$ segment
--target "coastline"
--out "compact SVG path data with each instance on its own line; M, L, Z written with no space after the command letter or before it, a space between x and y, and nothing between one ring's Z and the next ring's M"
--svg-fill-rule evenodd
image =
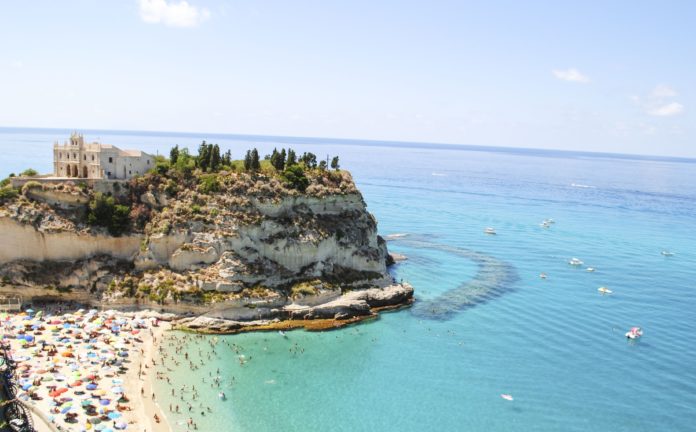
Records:
M145 339L142 346L143 350L138 359L138 371L142 373L140 377L136 369L130 370L125 382L125 386L131 389L132 394L139 395L142 388L144 394L140 398L141 404L138 405L137 413L138 417L138 423L144 426L144 432L171 432L173 430L169 424L166 414L157 401L157 396L154 391L154 380L156 376L154 369L150 367L162 340L165 332L171 328L171 324L165 321L161 321L158 327L152 327L152 335ZM156 422L154 418L156 413L161 421ZM155 399L151 398L154 393Z

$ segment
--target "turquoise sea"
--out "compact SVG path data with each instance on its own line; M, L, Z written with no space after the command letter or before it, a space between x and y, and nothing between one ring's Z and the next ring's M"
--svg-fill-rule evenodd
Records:
M248 147L257 146L262 154L288 144L297 150L340 156L341 165L352 172L383 235L404 234L389 242L390 250L406 255L409 259L393 268L394 277L413 283L418 301L413 308L383 315L379 320L331 332L259 333L217 337L193 337L173 332L164 347L184 344L196 369L181 357L178 365L165 361L171 371L158 367L172 381L177 397L164 380L157 382L160 403L167 412L170 402L183 412L169 415L175 430L186 430L185 420L190 416L203 431L694 431L696 412L696 160L523 150L310 139L191 134L87 131L85 136L123 147L163 153L176 143L195 149L201 139L216 142L239 158ZM45 171L51 170L51 141L68 137L65 130L0 129L1 176L30 167ZM640 341L628 342L623 334L633 326L641 326L646 333ZM586 264L576 268L567 263L574 256ZM596 289L606 285L614 294L601 296ZM539 224L550 217L557 222L547 229ZM483 234L485 227L495 227L497 236ZM196 385L199 397L192 402L191 385ZM512 394L514 401L503 400L500 394ZM674 256L662 256L663 249L674 252ZM220 388L210 383L219 376ZM222 389L228 400L217 398Z

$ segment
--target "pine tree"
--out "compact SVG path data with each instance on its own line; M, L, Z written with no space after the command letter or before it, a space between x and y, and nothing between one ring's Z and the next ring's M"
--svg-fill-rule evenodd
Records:
M231 150L227 150L222 157L222 165L225 166L230 166L232 161L231 158Z
M210 161L210 147L206 144L205 139L199 147L198 152L197 164L202 171L206 171L209 165Z
M310 152L305 152L302 156L301 160L305 165L308 168L312 169L316 168L317 164L317 162L316 155Z
M178 159L179 155L179 146L177 145L170 150L170 163L172 166L175 165Z
M284 170L286 163L286 150L283 148L282 148L279 156L280 162L280 169L281 171Z
M249 150L247 150L244 160L244 167L245 171L251 171L252 161L251 151Z
M220 149L218 145L219 144L213 144L210 153L210 168L212 172L217 172L219 169L221 160L220 153Z
M295 151L291 149L288 149L287 156L286 166L288 167L297 164L297 160Z
M254 171L258 171L260 168L260 162L258 150L255 147L251 152L251 170Z
M339 169L339 158L340 157L336 156L331 160L331 168L337 170Z

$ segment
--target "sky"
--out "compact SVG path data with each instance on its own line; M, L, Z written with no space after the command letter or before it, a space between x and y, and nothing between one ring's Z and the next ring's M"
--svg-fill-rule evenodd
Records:
M0 6L0 127L34 127L225 133L381 140L519 147L696 157L696 1L469 1L347 0L186 0L37 0L4 2Z

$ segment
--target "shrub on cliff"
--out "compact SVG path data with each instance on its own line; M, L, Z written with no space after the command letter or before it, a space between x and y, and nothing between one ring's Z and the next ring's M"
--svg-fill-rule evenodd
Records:
M113 197L105 195L101 193L97 193L89 205L89 209L87 215L87 222L91 225L106 227L111 235L118 236L127 231L130 225L130 207L117 204Z
M17 190L10 187L2 187L4 188L0 188L0 205L2 205L9 201L10 201L16 198L19 194Z
M221 190L219 181L218 180L218 176L214 174L208 174L204 175L201 175L199 179L198 191L204 194L208 194L218 192Z
M34 181L29 181L22 186L22 195L26 195L28 191L30 191L34 189L42 189L42 187L41 183Z
M39 173L35 170L31 168L30 168L20 173L20 176L25 177L31 177L39 175L37 174Z
M304 192L309 184L309 181L305 175L304 171L301 166L297 165L291 165L285 169L282 176L284 180L291 188Z

